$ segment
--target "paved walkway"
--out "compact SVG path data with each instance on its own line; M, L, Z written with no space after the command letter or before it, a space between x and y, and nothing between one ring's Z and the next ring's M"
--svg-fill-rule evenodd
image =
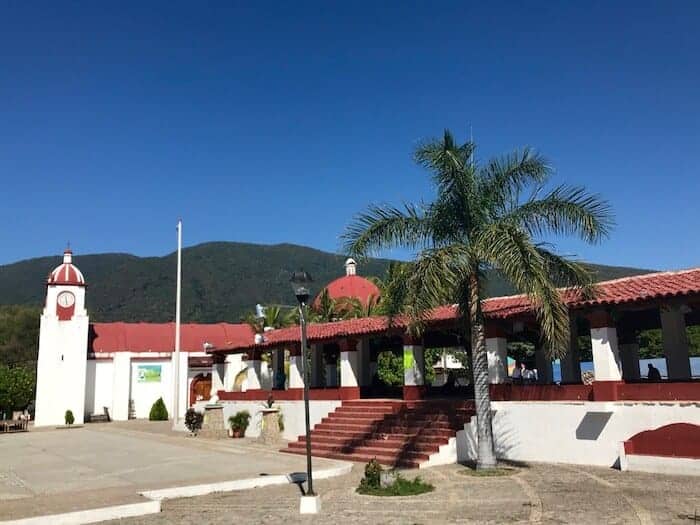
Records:
M298 523L381 524L494 523L603 523L607 524L694 523L688 516L700 511L700 479L637 473L624 473L610 469L539 464L520 469L516 475L496 478L484 478L461 475L458 471L464 467L453 465L428 469L419 473L437 487L435 492L415 497L401 498L381 498L357 495L354 490L362 474L362 466L357 465L350 475L317 482L317 489L322 498L323 512L317 516L298 516L299 491L293 486L278 486L261 489L165 501L162 514L109 522L114 525L239 524Z
M171 432L169 422L132 421L127 423L94 424L68 430L38 429L25 433L0 435L0 520L33 516L145 501L138 495L138 491L240 479L305 470L305 457L278 453L276 449L260 445L251 440L205 440ZM329 460L318 460L319 469L339 464Z

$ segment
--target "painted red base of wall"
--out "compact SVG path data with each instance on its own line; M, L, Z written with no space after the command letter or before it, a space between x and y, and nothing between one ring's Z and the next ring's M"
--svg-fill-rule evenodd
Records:
M645 401L700 401L700 381L645 383L627 383L623 381L594 381L592 385L573 384L569 385L530 385L508 384L494 384L490 386L491 400L496 401Z
M570 401L574 400L587 401L593 400L593 388L589 385L544 385L492 384L490 387L491 400L496 401Z
M424 386L409 386L403 385L403 400L419 400L424 398L428 389Z
M223 401L266 401L271 394L275 401L298 401L303 400L303 388L294 388L296 389L278 390L249 390L245 392L227 392L222 390L218 391L219 399ZM336 400L359 399L359 387L344 387L342 388L313 388L309 390L309 400Z
M593 381L593 401L614 401L618 399L618 392L619 387L624 385L624 381Z
M624 442L625 454L691 458L700 459L700 426L688 423L677 423L660 427L656 429L640 432Z

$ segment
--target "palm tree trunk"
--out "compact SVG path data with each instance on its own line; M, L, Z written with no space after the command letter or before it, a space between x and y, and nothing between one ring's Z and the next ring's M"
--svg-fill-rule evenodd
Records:
M478 272L473 272L470 276L470 291L469 311L471 330L474 392L477 422L477 469L495 468L496 464L492 427L492 418L490 402L487 353L486 353L484 320L480 300L480 286Z

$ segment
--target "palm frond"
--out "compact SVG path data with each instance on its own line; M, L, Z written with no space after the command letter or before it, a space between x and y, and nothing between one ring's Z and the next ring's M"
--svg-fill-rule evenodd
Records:
M533 304L540 327L541 338L550 357L558 357L564 354L568 347L568 310L561 297L559 291L549 275L550 259L544 257L531 240L528 233L509 222L497 222L481 232L474 246L482 258L502 272L518 291L527 295Z
M480 193L486 204L504 208L510 203L518 201L521 191L533 184L538 185L544 183L551 174L551 170L545 158L530 148L525 148L521 151L516 151L500 158L492 159L480 172Z
M539 245L535 247L542 257L549 277L556 286L561 287L573 288L578 291L582 298L590 299L595 296L596 289L594 284L592 272L583 264L577 261L571 260L554 253Z
M367 211L356 216L353 222L342 236L343 251L352 255L359 257L370 255L382 249L394 247L407 247L414 248L422 246L430 240L430 232L429 221L426 217L423 206L407 204L402 209L386 205L371 205Z
M544 235L549 233L559 235L577 235L587 242L593 243L598 242L609 235L610 230L614 224L609 203L597 195L588 194L582 187L570 187L561 185L542 198L535 198L521 204L509 212L506 217L520 224L532 235Z
M453 136L449 130L445 131L442 139L432 139L418 146L414 153L414 159L416 163L430 171L439 194L461 193L470 192L474 182L472 157L475 151L475 145L471 142L467 142L460 145L456 143Z

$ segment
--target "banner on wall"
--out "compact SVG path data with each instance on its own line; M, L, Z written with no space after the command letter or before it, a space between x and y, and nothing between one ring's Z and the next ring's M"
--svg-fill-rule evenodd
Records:
M138 365L137 370L137 381L140 383L157 383L161 382L161 365Z

